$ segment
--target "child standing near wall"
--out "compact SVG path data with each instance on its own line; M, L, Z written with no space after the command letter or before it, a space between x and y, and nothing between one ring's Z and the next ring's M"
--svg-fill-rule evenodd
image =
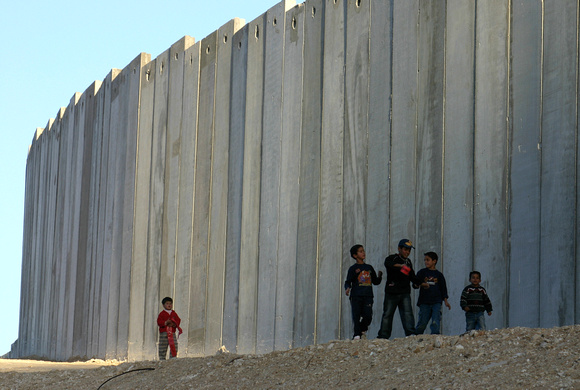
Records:
M160 333L159 338L158 351L160 360L166 360L168 346L170 350L170 358L174 358L177 357L177 351L178 347L176 331L178 330L180 335L182 333L182 329L180 327L181 320L177 314L173 309L173 301L171 297L165 297L162 301L163 309L158 316L157 321Z
M351 257L355 259L356 263L349 268L344 286L346 296L350 296L353 324L354 322L354 332L353 339L357 340L365 336L372 319L372 309L374 297L372 288L372 284L376 285L380 284L382 277L382 271L377 275L374 269L371 265L365 263L366 254L363 246L358 244L351 247L350 252Z
M441 314L441 307L443 302L448 309L451 309L448 299L448 293L445 279L442 273L435 268L438 261L438 255L434 252L426 252L424 255L425 268L421 269L416 276L421 281L427 283L427 286L420 289L419 296L417 303L419 307L419 317L416 329L416 334L423 334L430 320L431 320L431 334L440 334Z
M462 309L465 311L466 321L466 332L474 329L477 330L486 330L485 323L484 311L486 311L490 317L492 313L492 305L485 289L480 285L481 281L481 273L477 271L472 271L469 275L471 284L465 287L462 292L460 304Z

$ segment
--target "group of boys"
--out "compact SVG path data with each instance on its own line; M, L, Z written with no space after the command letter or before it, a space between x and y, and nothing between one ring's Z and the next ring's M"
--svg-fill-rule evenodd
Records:
M450 310L446 283L443 274L435 268L439 258L435 252L425 252L424 257L425 267L415 274L409 255L414 246L410 240L402 239L398 245L398 252L387 257L384 262L387 273L387 277L381 325L377 337L387 339L391 336L394 313L398 307L404 331L406 336L423 333L431 320L431 334L440 334L441 310L443 303ZM355 259L355 264L349 268L344 286L346 295L350 298L354 328L353 340L366 338L366 333L372 320L372 308L374 297L372 285L379 285L382 280L382 270L377 274L371 265L365 263L366 255L363 245L354 245L350 250L351 257ZM481 286L481 273L473 270L469 276L471 283L462 290L460 305L466 315L466 332L475 329L485 330L484 312L492 314L492 305L485 288ZM420 290L417 304L419 308L419 319L415 326L411 300L411 286Z
M414 246L407 238L399 242L398 253L388 256L384 263L387 273L383 312L378 338L388 339L391 335L394 313L398 307L405 335L422 334L431 320L431 334L440 334L441 311L442 303L451 310L444 275L435 268L439 258L435 252L425 252L424 257L425 267L415 274L409 255ZM350 298L354 328L354 339L364 338L372 319L372 309L374 298L372 286L381 284L383 271L376 272L370 264L365 263L366 255L363 245L354 245L350 250L351 257L355 259L355 264L349 268L344 286L346 295ZM484 313L492 314L492 305L485 289L480 284L482 275L477 271L471 271L470 276L470 284L463 289L460 302L461 308L465 311L467 332L473 329L485 329ZM169 296L162 300L163 309L158 316L157 323L159 330L159 360L166 360L168 349L170 357L177 357L177 341L176 332L181 333L181 320L173 308L173 301ZM419 311L419 319L415 326L410 295L410 284L420 289L418 301Z

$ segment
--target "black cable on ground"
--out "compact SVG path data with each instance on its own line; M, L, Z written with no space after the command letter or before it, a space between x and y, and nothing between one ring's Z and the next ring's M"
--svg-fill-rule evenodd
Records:
M130 370L120 374L114 376L108 379L100 385L97 389L97 390L101 389L102 386L111 380L120 376L131 372L140 371L148 371L156 369L154 368L148 367L150 368L142 368Z

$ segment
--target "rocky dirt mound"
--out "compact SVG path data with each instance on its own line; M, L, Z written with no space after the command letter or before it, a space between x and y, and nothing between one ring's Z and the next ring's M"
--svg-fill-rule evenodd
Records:
M512 328L454 336L423 335L391 340L344 340L262 355L241 355L222 353L203 358L182 358L164 362L150 361L114 365L110 362L92 361L99 368L67 367L65 363L41 363L59 365L52 371L35 370L33 361L28 361L26 369L5 370L4 362L0 362L0 387L4 389L149 389L203 389L218 388L241 389L267 389L290 388L313 389L323 388L380 389L463 389L467 388L564 389L580 389L580 325L546 329Z

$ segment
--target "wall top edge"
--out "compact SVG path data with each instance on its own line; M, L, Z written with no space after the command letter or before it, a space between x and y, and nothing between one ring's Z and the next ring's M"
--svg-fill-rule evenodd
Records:
M206 39L212 40L217 38L218 31L227 28L233 28L233 33L235 34L247 25L253 22L258 22L266 20L268 13L284 11L286 12L297 6L302 6L309 1L297 4L296 0L282 0L262 14L255 18L252 22L248 23L242 18L235 17L213 32L201 40L196 41L194 37L186 35L181 38L162 53L158 55L155 59L168 55L168 52L178 49L183 52ZM143 67L152 61L151 54L144 52L140 52L124 69L112 68L107 77L114 81L116 76L120 74L123 70L132 66ZM85 93L96 94L102 85L102 81L95 80L83 93L75 92L69 101L69 106L77 104ZM59 119L63 118L66 108L59 110ZM38 128L33 139L38 139ZM29 147L29 151L32 145Z

